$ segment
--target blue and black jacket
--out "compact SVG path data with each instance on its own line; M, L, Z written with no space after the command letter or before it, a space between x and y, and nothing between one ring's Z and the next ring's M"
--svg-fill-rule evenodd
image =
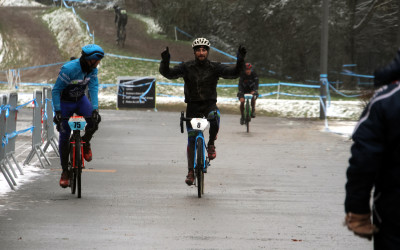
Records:
M75 59L64 64L61 69L52 92L53 103L55 111L60 111L61 107L60 106L60 101L71 102L77 102L85 95L85 91L88 86L88 88L93 110L98 109L98 79L97 74L98 70L96 68L87 73L82 69L81 60L79 59Z
M366 108L365 108L352 136L354 143L351 148L351 157L349 160L349 166L347 170L347 177L345 207L345 211L361 214L370 213L370 204L371 192L374 187L374 223L400 231L400 83L386 85L378 90Z

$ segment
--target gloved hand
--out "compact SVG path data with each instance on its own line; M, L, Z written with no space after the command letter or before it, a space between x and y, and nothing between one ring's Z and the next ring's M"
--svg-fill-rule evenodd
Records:
M96 122L94 123L99 124L101 122L101 118L100 114L99 114L97 109L96 109L94 110L93 110L92 114L92 118L93 122Z
M161 53L162 61L167 61L169 62L170 60L170 56L169 49L167 46L166 49Z
M245 47L242 47L240 44L237 52L237 61L245 60L244 59L247 51Z
M374 233L378 232L379 229L372 224L371 219L371 213L365 214L355 214L350 212L346 215L345 220L345 224L349 230L354 232L354 234L363 238L368 238L366 239L371 240Z
M60 124L62 120L61 111L55 111L55 114L53 118L53 122L57 125L58 125Z

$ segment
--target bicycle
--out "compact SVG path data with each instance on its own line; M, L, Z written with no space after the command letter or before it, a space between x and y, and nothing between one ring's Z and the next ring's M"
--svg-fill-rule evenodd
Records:
M118 40L117 44L122 46L123 47L124 47L126 36L126 30L124 26L120 29L118 36Z
M77 188L77 197L81 199L81 178L82 170L84 167L83 146L83 142L80 134L80 131L85 129L86 123L86 119L82 116L71 116L68 121L68 124L73 132L70 138L69 153L69 164L68 162L69 169L70 185L72 194L75 194Z
M248 134L249 132L249 124L251 120L251 116L250 101L253 97L253 94L244 94L244 97L246 101L245 108L244 113L245 111L245 120L246 130Z
M207 169L210 165L210 160L206 155L207 149L204 137L204 131L208 126L210 121L217 119L217 112L214 113L214 118L206 119L208 118L192 118L184 117L184 113L182 110L180 120L181 133L184 133L184 129L183 124L184 121L189 121L194 131L196 131L195 147L194 162L194 174L195 180L194 185L197 186L198 192L198 198L201 198L201 195L204 194L204 174L207 173Z

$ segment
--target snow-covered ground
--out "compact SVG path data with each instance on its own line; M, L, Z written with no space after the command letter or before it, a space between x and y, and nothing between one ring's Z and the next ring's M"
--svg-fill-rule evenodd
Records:
M0 0L0 7L3 6L20 6L18 7L25 6L35 7L38 6L43 6L43 5L32 0Z

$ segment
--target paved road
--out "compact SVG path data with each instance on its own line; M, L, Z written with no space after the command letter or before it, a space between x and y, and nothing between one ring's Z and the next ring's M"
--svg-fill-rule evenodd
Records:
M78 199L67 189L61 189L58 185L60 173L57 159L52 157L52 166L45 169L40 177L5 197L0 197L0 249L7 249L229 249L372 249L372 243L354 236L342 226L345 176L351 141L334 134L322 132L324 122L280 118L258 117L251 122L251 133L247 134L244 127L239 125L239 117L232 115L223 115L217 145L217 158L207 172L205 196L198 200L196 189L183 184L186 173L186 135L180 133L178 119L180 113L135 111L110 111L103 111L103 123L92 143L94 160L86 165L91 172L84 172L82 199Z

